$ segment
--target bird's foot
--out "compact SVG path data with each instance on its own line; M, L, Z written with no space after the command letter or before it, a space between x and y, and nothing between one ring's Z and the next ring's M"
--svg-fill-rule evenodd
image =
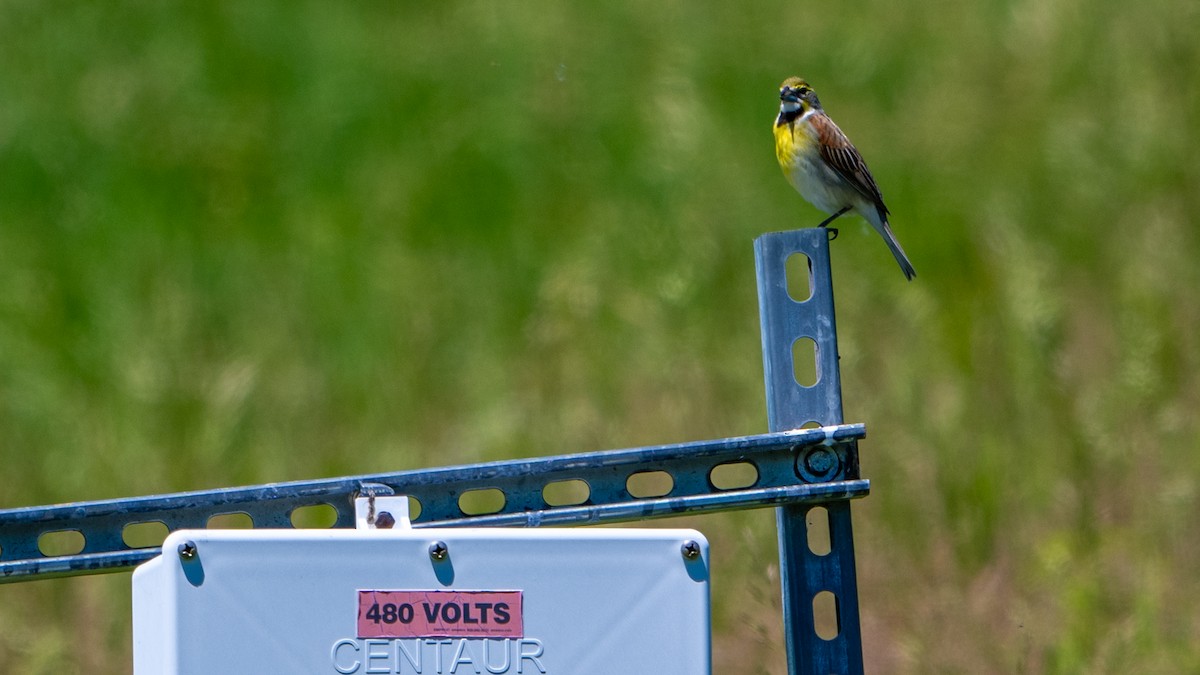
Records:
M827 235L830 242L836 240L839 234L839 229L831 227L826 227Z

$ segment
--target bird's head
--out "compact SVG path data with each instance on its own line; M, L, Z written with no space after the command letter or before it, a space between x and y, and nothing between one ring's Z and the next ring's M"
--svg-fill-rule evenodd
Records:
M816 93L805 80L798 77L790 77L783 82L780 87L780 121L791 121L812 109L820 110L821 106Z

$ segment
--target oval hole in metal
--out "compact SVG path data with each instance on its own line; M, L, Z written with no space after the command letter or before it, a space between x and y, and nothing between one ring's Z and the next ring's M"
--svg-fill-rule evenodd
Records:
M828 510L821 506L816 506L809 509L806 515L807 542L810 550L816 555L821 556L828 555L831 551L831 543L828 516Z
M80 554L85 545L85 538L79 530L70 529L45 532L38 537L38 547L42 554L50 557Z
M496 513L502 510L506 502L504 493L496 488L482 488L464 492L459 498L459 508L466 515L483 515Z
M812 339L807 337L802 337L795 340L792 345L793 367L796 382L803 387L811 387L816 385L820 376L817 359L818 350L816 342Z
M840 631L836 597L831 591L821 591L813 597L813 614L815 631L819 637L826 641L835 639L839 635Z
M645 471L631 474L627 480L626 488L630 495L636 498L649 498L665 496L670 493L673 488L673 478L667 473L663 471Z
M585 481L577 479L571 479L551 482L544 487L542 492L545 503L550 506L569 506L582 504L586 502L590 496L590 487Z
M292 526L298 529L323 529L332 527L337 522L337 511L333 506L327 503L316 504L298 507L292 510L289 516Z
M809 257L802 253L797 252L789 255L785 262L785 273L788 296L796 302L804 302L812 296L811 283L811 265Z
M253 519L246 512L230 512L213 515L207 520L206 527L210 529L254 529Z
M710 471L709 478L713 487L720 490L728 490L752 487L758 480L759 475L757 469L751 462L730 462L716 466Z
M125 525L122 530L122 539L126 546L133 548L144 548L159 547L169 533L167 526L162 521L144 521Z
M412 496L407 496L408 502L410 522L415 522L421 513L422 507L420 500Z

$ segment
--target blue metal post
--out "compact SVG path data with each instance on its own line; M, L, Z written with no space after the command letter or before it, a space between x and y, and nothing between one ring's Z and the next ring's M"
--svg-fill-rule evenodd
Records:
M823 426L839 425L843 420L833 297L827 229L816 228L762 235L755 242L769 426L770 431L792 430L812 423ZM777 509L784 619L789 674L796 675L862 674L863 664L850 505L846 499L819 504L789 504ZM797 452L795 469L799 476L842 470L846 478L858 479L857 447L852 445L847 452ZM793 344L804 337L815 341L817 382L807 388L797 383L793 359ZM836 636L826 641L816 633L814 598L824 590L834 594L838 625ZM830 550L822 556L810 549L806 519L811 509L821 507L827 509ZM810 297L792 298L788 290L787 259L796 253L807 257Z

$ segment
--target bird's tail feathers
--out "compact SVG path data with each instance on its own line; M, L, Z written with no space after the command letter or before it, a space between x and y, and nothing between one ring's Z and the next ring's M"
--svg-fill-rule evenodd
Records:
M866 209L864 214L869 214L866 219L882 237L901 268L907 280L911 281L916 275L915 270L901 246L891 230L883 210Z
M895 237L886 221L884 221L880 230L886 243L905 275L907 280L911 281L916 275L915 270L904 251Z

